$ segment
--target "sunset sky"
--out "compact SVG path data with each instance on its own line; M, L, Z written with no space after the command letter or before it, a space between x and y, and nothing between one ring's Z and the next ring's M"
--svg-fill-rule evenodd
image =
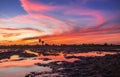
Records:
M71 44L92 43L97 43L101 44L106 42L107 43L120 44L120 0L0 0L0 45L22 44L36 44L38 43L38 39L43 39L46 43L51 44Z

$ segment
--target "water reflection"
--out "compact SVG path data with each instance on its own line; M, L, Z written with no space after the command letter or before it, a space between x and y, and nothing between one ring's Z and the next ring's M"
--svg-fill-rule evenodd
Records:
M32 71L47 71L45 70L50 71L52 70L48 67L37 66L33 65L35 66L25 67L15 67L17 66L6 68L0 68L0 77L23 77L28 73Z
M91 52L80 53L76 53L66 54L66 56L78 56L91 57L100 56L104 56L110 54L110 55L117 54L117 52L101 52L97 51L93 51Z
M56 56L50 55L48 56L40 55L39 58L48 58L53 60L54 61L63 61L72 62L79 59L74 58L68 59L66 58L64 53L58 53L60 54Z
M79 59L77 58L65 58L68 56L78 56L91 57L100 56L104 56L108 54L114 55L112 54L117 54L117 52L100 52L96 51L92 52L78 53L63 53L61 52L57 54L59 55L50 55L46 56L43 54L39 54L39 53L28 50L26 50L23 52L36 55L38 57L33 57L29 58L21 57L18 55L13 55L9 57L11 58L7 59L4 59L0 60L1 61L0 66L0 77L10 77L8 76L15 77L24 77L26 73L28 73L32 71L48 71L52 70L48 67L37 66L34 64L39 63L44 64L55 61L61 61L74 62L74 61ZM61 62L57 63L60 64L61 64Z
M14 55L10 57L10 60L16 60L20 59L19 55Z
M28 50L23 51L29 54L33 54L37 56L39 56L39 53L38 53Z

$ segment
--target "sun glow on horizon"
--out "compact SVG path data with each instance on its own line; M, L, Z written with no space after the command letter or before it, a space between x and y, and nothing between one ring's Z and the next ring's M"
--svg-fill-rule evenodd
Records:
M30 45L39 44L38 39L41 38L47 43L50 44L72 44L91 43L103 43L108 42L106 43L120 44L120 39L119 41L120 35L120 21L119 17L120 10L119 6L119 2L116 2L112 0L101 1L99 0L98 1L94 0L93 1L87 0L64 0L66 1L60 0L50 0L52 1L44 0L11 0L13 1L6 0L8 1L1 0L0 3L1 4L0 11L0 45L26 45L26 44Z

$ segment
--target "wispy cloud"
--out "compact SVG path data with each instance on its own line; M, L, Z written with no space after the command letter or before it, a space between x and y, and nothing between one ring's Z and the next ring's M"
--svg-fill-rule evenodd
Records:
M28 14L30 12L38 12L47 11L54 10L56 8L54 6L46 5L41 3L33 2L35 1L25 0L20 0L22 4L22 6L26 12L27 10Z
M30 28L16 29L10 28L0 28L0 35L1 39L0 40L7 40L11 41L18 40L28 37L35 37L39 35L39 37L41 33L42 34L44 33L40 31L39 30Z
M108 40L105 39L107 39L111 40L111 43L116 43L118 40L119 39L118 34L120 34L120 22L112 23L114 19L118 18L118 14L114 15L115 16L108 17L108 16L107 12L100 10L92 9L85 6L86 4L90 2L90 0L86 0L78 1L80 0L72 1L74 3L70 3L65 5L46 3L40 2L36 2L33 0L20 0L22 8L28 13L26 14L20 15L10 18L0 18L0 41L6 41L4 40L12 41L17 40L15 41L21 40L26 42L27 43L28 41L33 43L34 40L36 39L42 38L48 42L49 43L74 43L72 42L79 43L95 43L102 43ZM80 7L79 5L76 6L79 2L80 3ZM75 6L69 6L71 5L75 5ZM36 42L35 40L34 44ZM33 40L33 41L29 41L32 40Z

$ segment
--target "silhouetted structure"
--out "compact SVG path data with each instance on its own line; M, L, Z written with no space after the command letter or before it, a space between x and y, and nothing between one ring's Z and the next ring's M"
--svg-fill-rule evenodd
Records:
M40 39L39 38L39 43L41 43L42 47L44 45L44 41Z
M44 41L40 41L42 42L42 47L44 45Z

